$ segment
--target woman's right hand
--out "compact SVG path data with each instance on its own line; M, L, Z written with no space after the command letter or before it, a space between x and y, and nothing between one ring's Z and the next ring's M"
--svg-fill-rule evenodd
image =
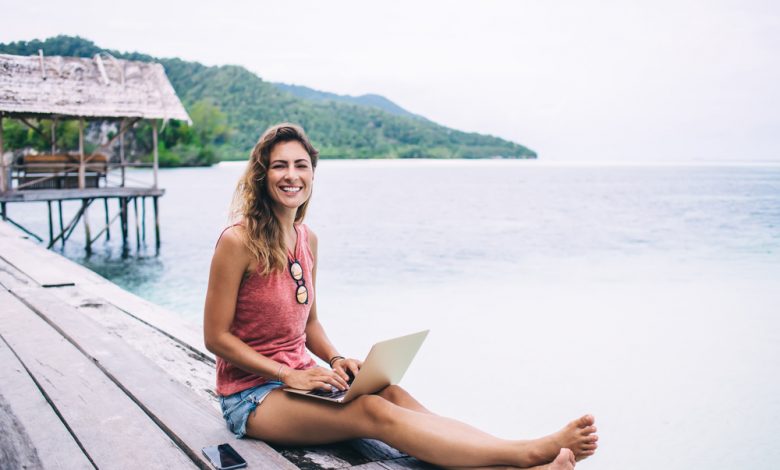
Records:
M321 367L314 367L314 368L303 370L298 370L287 368L282 372L282 382L289 387L304 390L322 389L328 391L334 388L341 390L346 390L348 385L335 371Z

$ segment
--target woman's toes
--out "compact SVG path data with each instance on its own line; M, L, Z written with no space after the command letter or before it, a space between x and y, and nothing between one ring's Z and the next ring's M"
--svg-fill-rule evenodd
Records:
M597 440L598 442L598 435L592 434L591 434L584 439L584 442L589 443L595 443Z
M581 430L581 434L586 435L595 433L597 430L596 426L590 426L586 427Z
M593 425L595 423L595 419L592 415L588 414L581 417L577 420L576 419L577 425L578 427L582 428Z

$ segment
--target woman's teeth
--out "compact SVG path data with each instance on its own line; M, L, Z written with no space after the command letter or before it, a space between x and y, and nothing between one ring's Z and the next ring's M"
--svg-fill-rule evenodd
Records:
M300 191L301 188L299 187L282 187L281 189L285 192L296 192Z

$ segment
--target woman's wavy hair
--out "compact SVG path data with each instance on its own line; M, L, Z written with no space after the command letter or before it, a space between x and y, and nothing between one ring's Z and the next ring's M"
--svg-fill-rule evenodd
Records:
M245 229L245 244L258 263L258 269L264 276L275 270L284 270L287 265L287 252L283 238L282 228L272 209L274 202L269 195L266 176L270 161L270 154L275 145L283 142L296 141L302 144L311 158L312 168L316 168L319 153L311 144L302 127L289 123L281 123L267 129L260 138L251 153L247 168L238 183L232 201L230 214L233 223L240 223ZM309 204L310 198L297 209L295 224L303 221Z

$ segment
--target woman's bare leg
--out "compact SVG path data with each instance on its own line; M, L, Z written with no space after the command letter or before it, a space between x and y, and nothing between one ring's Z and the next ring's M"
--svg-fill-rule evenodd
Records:
M268 395L264 402L248 420L247 431L250 436L281 444L302 445L322 444L363 437L379 439L414 457L439 465L450 466L472 466L509 465L523 467L535 465L522 442L500 439L457 421L427 413L401 407L380 396L373 395L363 396L343 406L294 396L280 391L275 391Z
M533 465L539 465L551 462L558 456L562 448L570 449L577 460L581 460L595 453L598 437L595 433L596 429L592 415L586 415L577 420L573 421L556 433L534 440L516 441L525 447L524 451L532 456ZM390 385L377 394L399 406L424 413L432 413L401 387L396 385Z

